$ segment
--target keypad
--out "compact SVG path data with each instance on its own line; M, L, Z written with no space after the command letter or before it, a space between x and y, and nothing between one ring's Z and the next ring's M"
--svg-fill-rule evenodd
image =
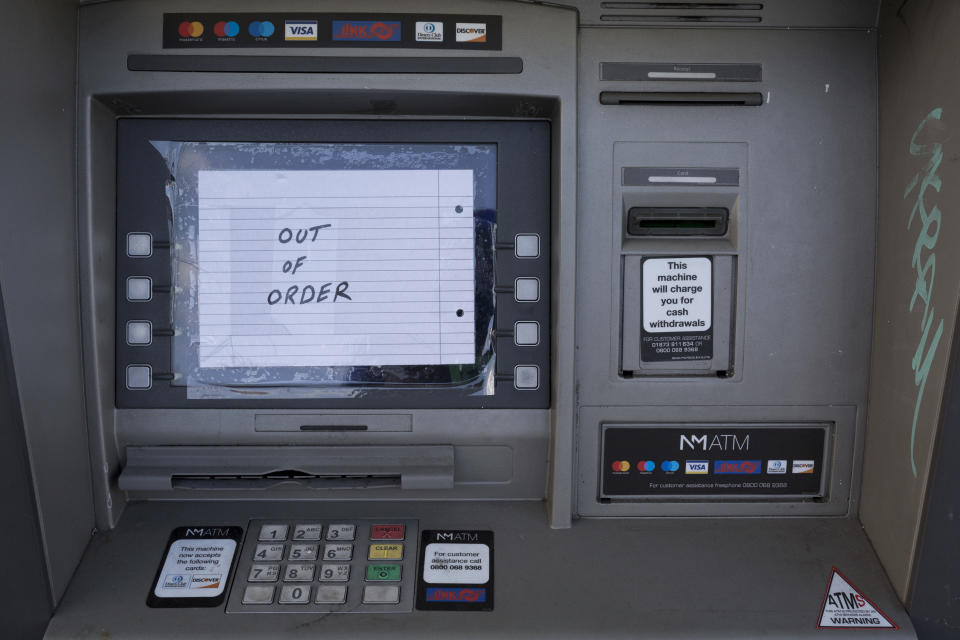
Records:
M419 528L416 520L279 520L251 521L227 604L227 612L407 612L413 610L416 549Z

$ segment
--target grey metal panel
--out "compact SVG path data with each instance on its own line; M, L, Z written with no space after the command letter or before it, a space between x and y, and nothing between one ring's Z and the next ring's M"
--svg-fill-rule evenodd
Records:
M958 340L954 329L960 276L960 230L951 214L960 207L960 165L950 160L956 153L957 112L960 106L956 83L942 80L956 76L957 30L960 26L960 3L934 0L922 0L905 3L888 2L883 5L879 49L880 77L880 165L875 333L860 517L901 598L907 598L925 492L935 448L951 342ZM943 109L938 120L933 110Z
M4 154L0 160L0 191L3 195L3 233L0 237L0 275L5 297L12 355L17 377L51 590L55 601L62 593L87 544L93 523L91 483L84 407L78 300L74 177L75 161L75 112L76 9L73 2L38 2L18 0L4 3L4 18L19 26L0 41L0 73L8 90L0 110Z
M2 296L0 296L0 426L0 502L5 509L4 523L0 530L0 548L15 551L6 554L6 573L9 578L0 582L0 628L13 637L26 639L41 638L53 611L49 581L43 549L35 495L18 397L18 393L12 361Z
M87 365L89 418L97 448L98 522L105 526L115 523L125 498L111 485L128 444L296 444L452 444L460 455L497 443L513 451L509 458L499 454L490 460L488 483L479 476L483 466L472 456L470 485L458 483L452 492L461 497L541 498L550 473L552 525L568 527L571 515L571 464L572 456L574 287L553 287L553 326L552 411L413 411L413 434L378 432L256 433L253 414L265 411L118 411L113 408L113 264L104 248L114 246L113 176L114 150L113 119L118 115L286 116L291 114L324 117L424 116L452 118L552 118L552 274L555 282L574 282L575 210L576 12L521 3L468 0L457 5L457 12L489 11L504 16L503 50L495 55L523 58L523 74L447 76L410 74L369 75L158 73L126 71L127 54L162 54L160 31L162 12L217 10L218 3L129 1L82 6L80 13L79 92L81 275ZM418 1L404 5L404 11L450 11L449 3ZM365 5L364 11L396 11L396 4L382 0ZM263 9L260 2L244 0L230 4L235 11ZM290 50L290 55L338 55L332 50ZM284 6L290 11L316 9L315 4L302 0ZM504 482L504 460L519 460L509 482ZM377 49L350 49L350 57L378 56ZM448 51L445 56L490 56L490 52ZM342 491L338 499L361 498ZM244 55L264 55L258 49ZM398 56L417 52L397 51Z
M911 578L910 594L906 603L910 615L919 634L931 640L954 638L960 626L960 588L956 581L960 573L960 547L956 544L960 536L960 524L954 515L960 511L960 467L954 462L960 458L960 421L960 341L954 341L949 360L949 367L938 431L938 439L931 467Z
M577 520L570 529L559 531L544 526L542 502L408 503L205 503L131 503L116 531L97 536L67 596L50 625L48 639L80 639L156 637L211 638L441 638L536 638L739 639L760 637L779 639L914 638L913 630L858 523L852 519L826 518L673 519ZM250 517L295 520L299 518L417 518L422 530L442 528L495 531L496 605L492 613L422 612L376 615L224 614L223 609L149 609L143 604L172 528L196 523L244 525ZM832 566L836 566L903 629L891 636L889 630L816 630L816 623Z
M753 513L848 513L855 512L870 348L875 219L875 35L865 31L751 31L615 30L581 29L580 208L592 215L583 217L578 236L579 267L578 380L580 411L580 476L592 477L596 459L584 454L597 437L599 421L614 413L627 421L671 411L674 420L684 420L681 407L708 414L713 406L724 416L764 414L763 420L822 420L825 412L838 421L834 476L840 482L827 503L769 506ZM688 378L618 378L615 365L620 308L618 304L622 203L613 201L615 149L619 142L745 142L748 148L747 174L741 176L749 201L749 215L739 232L738 263L734 378L692 380ZM762 62L765 74L762 83L730 83L730 87L763 92L762 107L653 107L601 106L596 98L601 90L641 89L650 83L600 82L600 61L672 61L682 54L697 61ZM580 494L580 510L596 513L595 493ZM720 505L722 509L743 513L744 506Z

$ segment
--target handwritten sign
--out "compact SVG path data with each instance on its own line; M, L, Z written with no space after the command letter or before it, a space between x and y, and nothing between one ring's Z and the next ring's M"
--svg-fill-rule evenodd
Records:
M198 268L199 363L201 368L418 365L463 364L475 362L473 170L253 170L249 171L199 171Z

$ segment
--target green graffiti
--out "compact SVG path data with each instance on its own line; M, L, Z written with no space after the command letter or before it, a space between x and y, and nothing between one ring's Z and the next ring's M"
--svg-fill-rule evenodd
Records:
M914 478L918 475L916 460L916 436L919 413L929 373L943 333L943 320L941 316L931 339L930 332L934 322L935 311L932 300L936 263L935 247L940 233L942 216L941 211L936 204L928 212L925 201L926 191L931 188L939 194L942 186L942 180L937 174L943 159L942 143L917 144L917 140L931 121L942 119L942 107L930 112L916 129L910 141L909 150L911 156L929 156L927 163L913 178L904 191L905 201L916 190L915 200L907 224L907 230L911 228L918 214L921 225L912 256L912 265L916 272L916 279L908 310L913 312L919 299L924 307L920 322L921 334L911 365L917 390L910 439L910 462Z

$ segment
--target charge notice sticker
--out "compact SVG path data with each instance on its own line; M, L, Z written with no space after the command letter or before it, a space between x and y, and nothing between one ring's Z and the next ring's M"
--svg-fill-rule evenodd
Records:
M417 610L436 610L489 611L494 608L493 531L428 530L423 532L420 556L420 568L417 590Z
M238 544L242 536L242 528L230 526L201 526L197 527L181 527L173 531L169 540L151 592L146 600L150 607L177 607L216 606L223 602L226 588Z
M642 268L643 295L642 302L641 359L646 362L665 361L710 360L713 352L712 307L712 261L707 257L645 258Z

